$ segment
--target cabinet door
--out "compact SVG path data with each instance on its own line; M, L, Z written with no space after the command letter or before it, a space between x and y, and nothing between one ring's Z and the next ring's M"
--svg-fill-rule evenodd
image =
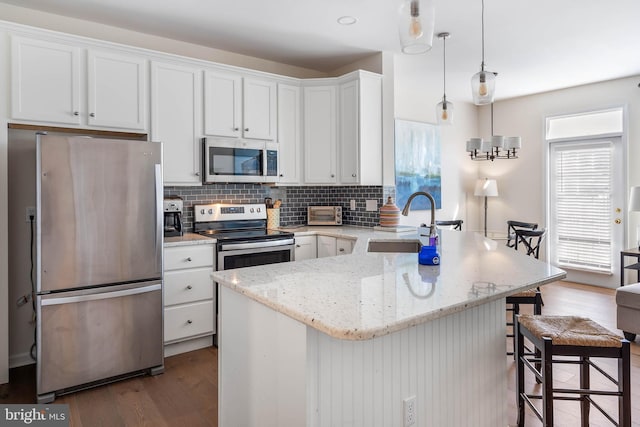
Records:
M359 86L359 99L358 103L359 127L358 143L360 160L359 161L359 172L358 183L361 185L382 185L382 81L381 76L366 74L360 77Z
M340 85L340 97L339 143L340 183L355 184L359 182L359 170L360 148L359 127L360 123L359 106L359 93L358 80Z
M71 46L17 37L12 37L12 68L11 81L12 87L11 110L11 117L15 119L32 120L42 122L79 125L81 121L80 112L80 49Z
M235 74L205 71L204 76L204 133L207 135L233 137L239 137L243 134L240 129L242 125L242 109L241 105L242 97L242 81L241 77Z
M304 87L304 174L306 183L337 183L336 170L336 90L335 86Z
M243 88L243 137L247 138L269 140L274 140L277 135L276 128L277 122L276 118L277 110L277 105L276 98L277 94L275 82L263 80L245 78Z
M278 84L278 127L279 164L280 177L279 184L299 184L301 180L302 151L301 130L301 100L300 96L301 92L299 87L290 85Z
M165 185L194 185L201 184L200 173L200 132L202 128L201 117L202 91L201 70L186 66L154 62L152 66L151 121L151 132L152 140L163 142L163 172Z
M317 258L317 245L316 236L300 236L295 238L295 261Z
M88 89L88 125L143 130L147 128L146 117L146 59L105 52L88 51L88 75L87 79Z
M336 256L337 253L336 248L336 238L328 236L317 236L317 257L320 258L325 257Z
M336 239L336 254L339 255L346 255L352 253L353 247L353 241L349 239L337 238Z

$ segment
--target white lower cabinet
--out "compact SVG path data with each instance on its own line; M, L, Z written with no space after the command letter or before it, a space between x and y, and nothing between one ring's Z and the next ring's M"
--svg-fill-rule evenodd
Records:
M317 240L315 234L310 236L295 236L295 261L317 258Z
M317 238L317 257L319 258L340 255L350 254L353 249L353 241L349 239L318 235Z
M191 350L212 344L212 336L215 332L215 288L210 276L213 271L214 253L214 244L200 244L166 247L164 251L164 332L165 356ZM195 348L191 341L199 343Z
M336 254L338 255L342 255L351 254L353 249L353 241L349 239L337 238L336 239Z

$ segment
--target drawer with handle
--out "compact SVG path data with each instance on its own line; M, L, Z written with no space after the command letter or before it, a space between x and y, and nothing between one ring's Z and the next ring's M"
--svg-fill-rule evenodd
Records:
M211 299L214 297L214 285L210 276L214 268L209 267L207 268L199 268L186 270L170 271L166 272L164 276L164 305L167 306L191 302L195 302L200 300Z
M211 245L195 245L171 247L164 249L164 271L189 268L196 268L200 267L213 266L214 262L214 247L212 243Z
M165 308L164 317L164 338L165 344L170 342L201 335L211 334L215 332L214 321L214 313L215 309L213 300L206 301Z

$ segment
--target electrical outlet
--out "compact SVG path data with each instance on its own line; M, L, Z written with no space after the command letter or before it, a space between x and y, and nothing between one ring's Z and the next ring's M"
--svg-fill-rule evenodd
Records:
M356 210L356 200L352 200L354 199L350 200L350 210Z
M404 427L409 427L415 425L416 421L416 396L412 396L403 400L404 420Z
M34 207L26 207L25 214L25 222L29 223L30 221L31 223L31 217L33 217L33 221L35 221L36 212L36 208Z

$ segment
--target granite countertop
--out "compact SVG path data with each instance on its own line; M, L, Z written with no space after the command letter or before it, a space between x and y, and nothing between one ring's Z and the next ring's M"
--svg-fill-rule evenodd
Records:
M368 240L384 239L401 240L422 238L415 232L392 233L357 227L303 227L291 230L298 236L315 234L357 239L352 254L332 257L214 272L212 276L217 282L269 307L335 338L354 340L366 340L502 298L515 293L564 278L564 271L525 255L474 232L441 230L440 246L441 264L437 266L419 265L417 253L368 253Z
M181 236L167 237L164 238L164 247L169 247L189 245L208 244L212 244L216 243L216 239L199 235L195 233L185 233Z

